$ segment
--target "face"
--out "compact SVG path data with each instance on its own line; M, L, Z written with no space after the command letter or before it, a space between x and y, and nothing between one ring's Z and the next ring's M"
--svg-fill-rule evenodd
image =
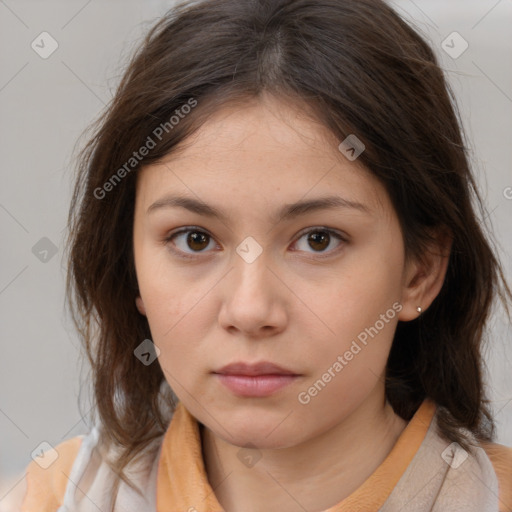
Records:
M402 305L406 276L403 240L399 223L384 187L356 161L349 161L338 149L339 142L316 122L301 114L301 109L270 98L249 103L243 108L225 107L200 128L177 155L141 170L137 182L134 228L134 256L140 295L137 304L140 312L146 315L166 380L189 411L216 435L239 447L249 443L265 448L291 446L319 435L342 422L376 392L384 397L383 374ZM292 372L296 376L261 378L219 376L218 371L233 362L254 363L268 361ZM329 197L339 201L317 208L287 208L294 203L322 200ZM193 202L200 200L210 208L193 208ZM185 198L179 206L173 198Z

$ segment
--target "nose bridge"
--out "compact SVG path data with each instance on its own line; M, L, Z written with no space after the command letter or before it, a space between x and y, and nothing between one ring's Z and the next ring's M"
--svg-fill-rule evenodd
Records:
M234 286L242 288L244 292L248 292L252 295L260 286L263 289L269 289L264 285L268 280L269 251L264 249L253 236L247 236L236 248L236 255L234 259L235 265L234 273L236 282Z
M236 249L233 260L233 266L226 283L223 296L224 298L220 313L219 321L224 328L234 329L253 335L258 333L267 335L271 332L267 329L272 326L272 332L281 331L284 327L287 315L279 298L279 286L276 286L275 277L271 269L272 264L269 251L264 251L262 246L253 239L249 240L245 239Z

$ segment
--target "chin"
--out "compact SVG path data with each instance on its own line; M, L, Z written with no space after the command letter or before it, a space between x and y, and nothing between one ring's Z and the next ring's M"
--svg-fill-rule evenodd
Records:
M263 413L259 413L254 415L248 415L240 422L233 418L227 425L228 434L224 431L216 432L216 435L220 436L227 442L233 445L244 447L249 444L261 449L276 449L287 448L295 445L300 442L297 430L294 425L290 424L286 427L282 419L287 415L279 415L279 419L276 419L272 416L265 418ZM304 436L303 431L299 435Z
M288 435L271 436L268 435L268 431L263 432L254 430L254 433L246 430L240 431L236 431L231 430L232 437L224 440L227 442L242 449L264 450L273 449L283 449L291 447L298 443Z

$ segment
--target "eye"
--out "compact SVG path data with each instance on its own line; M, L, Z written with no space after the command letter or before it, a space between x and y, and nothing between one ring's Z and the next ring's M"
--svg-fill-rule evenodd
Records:
M297 243L299 244L300 240L307 237L303 247L310 247L316 250L313 251L319 253L327 252L331 253L337 249L329 251L325 251L325 248L329 246L333 238L339 241L338 247L348 240L339 233L328 228L315 228L307 231L301 235ZM303 248L298 250L304 250Z
M193 254L205 252L213 238L206 232L194 227L189 227L171 234L163 240L168 246L171 241L174 246L178 247L178 251L170 246L171 251L185 258L194 258ZM298 240L297 244L307 236L306 243L309 247L313 248L315 253L332 252L334 251L325 251L325 248L329 246L333 238L339 241L338 247L348 240L337 231L327 228L315 228L303 233ZM192 252L186 250L191 248ZM174 240L178 240L177 244Z
M206 232L198 228L192 226L180 230L171 234L164 239L165 244L169 246L169 249L180 257L187 258L195 258L194 254L196 255L207 250L214 238ZM321 227L312 229L302 233L296 243L307 236L306 243L308 246L313 248L315 253L332 252L336 250L325 251L326 247L329 247L333 238L339 241L338 247L348 240L338 232L328 228ZM187 251L191 248L191 252Z
M205 252L205 248L208 248L209 242L214 239L207 233L194 227L189 227L173 233L164 239L167 245L172 242L173 246L178 246L178 251L171 247L170 250L180 256L187 258L194 258L194 256L187 252L187 246L192 250L192 254L195 253ZM177 239L178 243L173 241ZM188 235L185 237L182 235Z

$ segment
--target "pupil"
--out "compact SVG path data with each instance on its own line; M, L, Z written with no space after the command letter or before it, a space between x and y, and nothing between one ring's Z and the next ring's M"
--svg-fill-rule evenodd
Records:
M324 242L329 239L329 235L327 233L323 232L316 232L312 234L311 234L309 238L309 242L313 242L313 244ZM320 249L324 249L326 245L325 243L324 243L322 248L321 246ZM316 248L314 247L312 246L312 248Z
M193 249L195 249L200 250L205 248L203 247L193 247L190 245L195 244L199 244L200 245L206 241L206 235L203 233L193 232L189 234L188 239L189 246ZM209 245L206 242L205 246Z

